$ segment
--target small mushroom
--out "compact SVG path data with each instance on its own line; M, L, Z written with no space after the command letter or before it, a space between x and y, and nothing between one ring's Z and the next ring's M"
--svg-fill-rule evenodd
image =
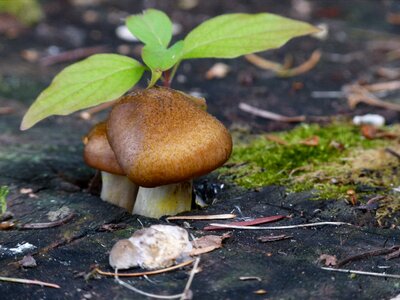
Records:
M107 137L120 167L130 180L140 186L133 212L145 216L158 218L164 215L174 215L181 212L190 210L192 199L192 179L210 172L220 166L229 158L232 148L232 139L226 128L216 119L203 110L192 100L193 96L164 87L155 87L124 96L113 108L107 122Z
M126 209L131 213L135 202L138 186L128 179L118 163L107 139L106 132L106 122L101 122L93 127L87 136L84 137L84 142L85 146L84 151L84 159L86 164L101 171L102 183L101 197L103 200Z

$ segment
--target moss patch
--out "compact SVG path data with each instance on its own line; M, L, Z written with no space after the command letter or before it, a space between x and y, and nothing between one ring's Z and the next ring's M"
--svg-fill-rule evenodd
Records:
M256 135L251 137L250 141L242 142L236 141L232 156L227 166L221 169L222 175L237 184L247 188L255 188L270 185L285 185L289 191L295 192L309 190L313 191L317 199L336 198L344 198L348 189L353 189L363 192L362 188L369 191L383 190L400 185L400 177L398 173L399 159L384 149L389 148L400 153L400 145L398 140L379 139L369 140L363 137L359 128L350 124L337 123L322 127L318 125L301 125L288 132L274 134L274 142L265 135ZM393 126L382 129L391 132L399 132L399 126Z

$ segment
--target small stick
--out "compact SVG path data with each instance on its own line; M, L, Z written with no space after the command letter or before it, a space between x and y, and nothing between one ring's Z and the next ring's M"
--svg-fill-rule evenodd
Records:
M283 240L292 238L293 236L282 234L283 235L271 236L263 236L258 238L259 241L264 243L267 242L271 242Z
M330 225L337 226L342 225L355 226L351 224L343 222L315 222L317 223L300 224L296 225L282 226L268 226L264 227L254 226L239 226L224 224L213 223L209 226L214 226L233 229L254 230L274 230L291 229L307 227L322 226Z
M39 223L30 223L22 225L18 228L23 229L41 229L57 227L66 223L73 219L73 218L75 215L73 212L65 217L59 220L51 222Z
M253 220L248 221L234 222L226 224L224 225L241 226L249 226L256 225L273 222L281 220L287 217L288 216L278 215L276 216L271 216L259 218L257 218ZM214 230L225 229L217 226L207 226L202 229L204 230Z
M385 151L390 154L394 156L395 157L400 160L400 154L393 150L394 149L389 148L385 148Z
M0 115L4 115L13 113L15 110L14 108L10 107L0 107Z
M182 293L173 295L159 295L150 293L140 290L125 282L119 279L118 276L122 274L117 273L118 271L116 270L115 280L121 285L128 289L145 296L154 298L159 299L190 299L186 297L188 296L187 295L190 287L197 270L198 264L201 258L197 258L193 267L186 285L184 290Z
M307 72L314 68L318 63L319 62L322 55L321 51L317 50L315 50L311 55L309 59L300 65L291 69L283 69L278 72L278 76L283 77L291 77L299 75Z
M363 85L363 89L364 88L371 92L387 91L396 90L400 89L400 81L389 81L387 82L378 83L367 85Z
M118 100L118 99L115 100L106 102L91 108L83 111L80 114L80 118L82 118L84 120L90 120L93 115L98 113L108 108L113 106Z
M27 284L38 285L46 287L57 288L57 289L61 287L59 285L45 282L36 280L25 279L8 277L0 277L0 281L10 282L17 283Z
M168 217L165 219L169 221L176 220L207 220L232 219L238 217L234 214L219 214L215 215L201 215L181 216L174 216Z
M184 294L166 295L159 295L146 292L136 288L133 286L123 281L118 278L118 275L116 275L115 278L116 282L123 286L124 287L141 295L152 298L161 299L178 299L182 297L183 295Z
M346 269L340 269L325 267L321 267L321 269L329 271L340 272L354 274L371 276L380 277L391 278L400 279L400 275L392 274L381 273L371 272L362 271Z
M339 267L340 267L350 262L367 258L375 256L383 255L392 253L399 249L400 247L400 246L394 246L390 248L377 249L352 256L349 257L342 260L338 262L336 266Z
M196 259L193 267L186 285L182 294L181 300L190 299L191 299L188 295L190 288L191 285L195 275L197 271L198 266L200 261L200 257L197 257Z
M396 111L400 111L400 105L396 103L387 102L382 100L374 95L361 85L356 84L354 85L346 86L342 89L347 98L349 107L353 109L360 103L364 103L369 105L383 108Z
M185 266L192 264L195 260L190 260L185 262L166 268L157 270L140 272L132 273L117 273L107 272L103 271L98 268L95 268L94 271L101 275L108 276L114 276L118 275L120 277L138 277L146 275L147 276L160 274L178 269Z
M316 66L320 59L322 54L320 50L315 50L311 55L309 59L300 65L296 67L292 68L287 68L287 64L284 65L267 60L255 54L251 54L245 55L245 59L251 63L262 69L271 70L276 73L280 77L291 77L299 75L305 73L309 71Z
M240 279L238 280L245 281L252 280L256 280L260 282L263 280L259 277L255 276L242 276L238 278Z
M107 46L96 46L94 47L80 48L68 51L65 51L57 54L44 57L40 60L40 64L44 66L48 66L59 63L72 61L87 57L93 54L99 53L101 52L105 52L109 49L108 48Z
M292 123L304 122L307 118L303 115L299 116L289 117L278 114L265 110L260 109L242 102L239 105L239 109L252 114L256 116L271 120L283 122Z

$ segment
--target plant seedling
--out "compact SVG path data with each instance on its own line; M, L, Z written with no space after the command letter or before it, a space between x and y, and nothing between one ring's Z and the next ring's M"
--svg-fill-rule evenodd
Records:
M223 164L229 157L231 150L231 139L224 126L205 112L196 104L199 100L189 95L168 88L181 62L188 59L205 58L234 58L244 55L280 47L292 38L317 32L318 29L306 23L267 13L249 14L238 13L222 15L208 20L196 27L183 39L171 44L172 34L172 22L166 14L158 10L150 9L138 15L132 15L126 19L126 26L144 45L142 52L142 63L130 57L114 54L97 54L66 68L57 75L48 88L43 91L29 109L22 120L21 130L29 129L38 122L52 115L65 115L109 101L119 98L136 84L141 78L145 71L149 71L151 76L146 90L125 96L114 106L109 119L101 132L97 130L102 149L106 149L108 157L116 167L119 172L106 171L107 191L103 191L107 201L131 210L135 199L121 200L121 194L134 199L136 192L122 193L112 190L118 187L124 189L127 183L119 184L120 180L126 180L126 176L135 184L147 187L146 191L139 188L138 197L145 200L135 205L133 211L149 216L158 217L167 214L174 214L190 209L191 198L192 178L209 172ZM209 134L207 139L195 140L193 133L202 132L205 121L213 123L212 128L220 132L220 136ZM213 139L227 140L225 144L216 149L206 150L203 146ZM193 166L202 165L200 169L186 170L185 163L189 158L189 152L194 157ZM219 157L212 165L204 161L210 152L219 152ZM148 123L152 129L137 127L135 123L138 118L143 118L142 123ZM138 207L150 197L160 199L144 207ZM153 157L152 163L160 161L152 166L144 162L147 156ZM175 153L178 143L183 151L179 155ZM161 80L165 88L155 87L156 83ZM118 143L129 140L132 144L122 146ZM138 154L139 148L148 152ZM120 122L118 114L125 114ZM188 121L186 111L193 119ZM148 177L139 179L139 173ZM89 138L95 134L90 134L85 142L90 142ZM133 117L125 116L128 110ZM128 184L130 191L137 190ZM163 139L168 140L163 144L158 142ZM196 115L201 115L204 119L197 119ZM162 138L168 133L169 139ZM129 129L128 133L122 133L125 129ZM177 166L179 159L183 165ZM141 169L146 164L146 172ZM168 181L165 174L172 178ZM191 124L187 128L182 124ZM166 122L173 119L175 123ZM161 170L161 165L167 168ZM215 146L213 140L210 144Z

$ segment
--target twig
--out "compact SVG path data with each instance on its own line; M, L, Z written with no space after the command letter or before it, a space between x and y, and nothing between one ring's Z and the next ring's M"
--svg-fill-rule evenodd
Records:
M238 278L240 279L239 280L243 281L254 280L261 282L263 280L260 277L256 276L242 276Z
M385 148L385 152L386 152L392 155L398 159L400 160L400 154L393 150L394 149L389 148Z
M351 224L343 222L315 222L317 223L300 224L296 225L282 226L268 226L264 227L252 226L239 226L224 224L213 223L209 226L214 226L233 229L254 230L274 230L291 229L307 227L324 226L329 225L338 226L342 225L355 226Z
M141 295L148 297L159 299L178 299L182 297L183 295L184 294L166 295L160 295L149 293L146 292L136 288L129 284L123 281L118 278L118 275L116 275L115 278L116 282L123 286L124 287Z
M346 269L339 269L327 267L321 267L321 269L329 271L340 272L354 274L371 276L380 277L391 278L400 279L400 275L392 274L381 273L371 272L362 271Z
M73 219L73 218L75 215L73 212L65 217L59 220L51 222L39 223L30 223L22 225L18 228L23 229L41 229L57 227L66 223Z
M59 285L45 282L36 280L25 279L8 277L0 277L0 281L10 282L15 283L30 284L34 285L38 285L46 287L56 288L60 288L60 286Z
M400 246L394 246L390 248L386 248L378 249L362 253L348 257L342 260L337 263L337 267L340 267L350 262L359 260L375 256L378 256L392 253L399 249L400 247Z
M196 258L194 265L191 272L188 280L184 290L182 293L173 295L159 295L145 292L134 287L121 280L117 277L122 275L118 273L117 269L114 277L116 281L121 285L128 289L145 296L154 298L159 299L188 299L187 297L191 284L196 273L200 258Z
M389 82L384 82L367 85L366 85L361 86L371 92L388 91L396 90L400 89L400 81L387 81Z
M90 120L93 115L98 113L108 108L113 106L118 100L117 98L117 100L109 101L96 106L89 109L85 110L80 113L80 117L84 120Z
M10 107L0 107L0 115L12 114L15 110L14 108Z
M192 264L195 260L190 260L185 262L166 268L157 270L140 272L132 273L117 273L107 272L103 271L98 268L95 268L94 271L101 275L106 276L114 276L118 275L120 277L138 277L146 275L148 276L151 275L155 275L160 274L178 269L185 266Z
M44 66L48 66L59 63L72 61L87 57L93 54L109 51L107 46L96 46L94 47L80 48L68 51L65 51L57 54L44 57L40 60L40 64Z
M197 271L198 265L200 261L200 257L197 257L196 259L193 267L186 285L184 290L182 294L181 300L190 299L191 299L188 295L190 288L191 285L195 275Z
M385 256L385 260L389 260L395 258L400 257L400 249L399 249L391 253L389 253L389 254Z
M292 238L293 236L282 234L283 235L271 236L263 236L258 238L257 240L264 243L267 242L271 242L283 240Z
M232 219L238 217L234 214L219 214L215 215L200 215L180 216L174 216L168 217L165 219L169 221L178 220L207 220Z
M281 220L287 217L288 216L278 215L276 216L272 216L257 218L253 220L237 222L234 222L226 224L224 225L239 226L249 226L256 225L273 222ZM207 226L202 230L215 230L226 229L219 226Z
M288 64L284 62L284 65L274 62L265 59L255 54L251 54L245 55L245 59L251 63L262 69L271 70L276 73L280 77L291 77L299 75L307 72L316 66L319 61L321 57L321 51L315 50L311 55L309 59L300 65L296 67L292 68L288 68Z
M400 111L400 105L396 103L393 103L381 100L370 92L364 87L358 84L346 86L342 89L347 98L349 107L353 109L360 103L364 103L372 106L379 107L395 111Z
M282 65L278 63L262 58L262 57L255 54L249 54L244 56L247 61L258 67L262 69L270 70L276 73L278 72L282 69Z
M292 123L304 122L307 118L303 115L299 116L289 117L278 114L265 110L260 109L242 102L239 105L239 109L252 114L256 116L271 120L283 122Z
M318 63L319 62L322 55L321 51L317 50L315 50L311 55L309 59L300 65L294 68L285 70L285 69L281 70L278 74L278 76L283 77L291 77L299 75L307 72L314 68Z

